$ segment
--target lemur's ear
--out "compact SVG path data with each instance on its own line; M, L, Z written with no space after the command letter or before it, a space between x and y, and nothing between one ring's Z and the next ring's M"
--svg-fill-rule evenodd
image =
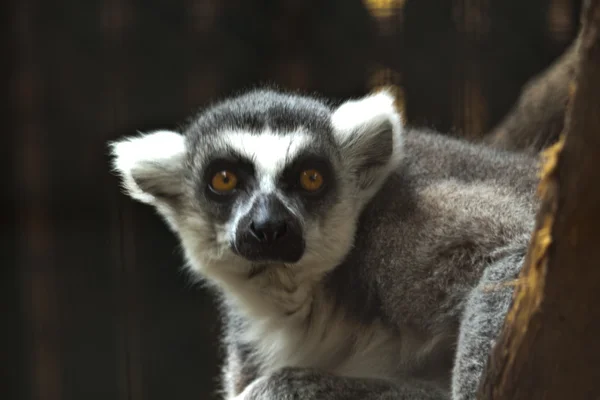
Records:
M356 175L361 190L377 190L391 171L398 165L402 151L402 138L403 126L401 117L394 105L394 96L386 90L355 100L351 100L344 103L335 110L332 115L332 122L335 135L348 168Z
M137 200L145 203L152 204L162 201L175 198L182 194L183 188L183 171L185 151L185 141L183 136L177 132L167 131L156 131L125 138L109 144L112 157L113 170L121 176L122 184L128 195Z

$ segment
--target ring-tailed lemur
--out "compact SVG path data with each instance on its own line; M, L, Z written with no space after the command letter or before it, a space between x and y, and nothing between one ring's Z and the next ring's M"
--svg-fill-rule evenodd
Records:
M180 239L190 269L213 286L222 297L227 355L223 371L223 397L230 400L319 399L379 400L388 399L473 399L478 381L512 298L510 285L494 285L514 278L521 267L535 219L536 160L525 155L503 152L429 132L407 129L394 107L394 97L385 91L336 106L307 96L263 89L249 92L215 104L199 114L183 132L158 131L126 138L111 144L114 165L129 196L155 207Z

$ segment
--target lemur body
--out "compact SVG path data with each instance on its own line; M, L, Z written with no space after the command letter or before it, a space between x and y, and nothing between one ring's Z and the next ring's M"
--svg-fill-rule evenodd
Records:
M182 133L159 131L113 143L114 164L130 196L155 206L181 240L190 269L214 287L222 299L227 353L223 372L224 398L237 400L308 399L472 399L488 354L510 304L512 287L495 284L515 278L521 266L533 226L536 207L536 160L526 155L503 152L428 132L404 128L390 95L384 92L334 107L315 99L260 89L220 103L200 114Z

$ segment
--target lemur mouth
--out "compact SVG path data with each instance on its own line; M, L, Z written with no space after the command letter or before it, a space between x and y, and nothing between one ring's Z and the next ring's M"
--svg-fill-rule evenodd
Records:
M230 245L230 249L236 254L253 264L270 266L281 265L288 265L296 263L304 256L305 244L303 240L295 242L282 245L276 245L272 244L266 245L243 241L235 241Z

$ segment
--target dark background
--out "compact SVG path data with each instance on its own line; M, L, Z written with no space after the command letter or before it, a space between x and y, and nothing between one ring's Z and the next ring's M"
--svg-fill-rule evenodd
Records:
M173 127L206 103L261 83L278 83L281 87L319 93L335 99L362 95L380 85L393 85L409 123L478 139L504 116L515 101L523 84L559 56L577 32L580 0L389 0L385 1L331 0L105 0L6 0L0 5L2 94L6 96L0 144L2 151L2 284L0 302L0 395L1 399L92 400L212 399L219 367L218 318L210 294L192 283L181 268L182 259L174 236L149 207L133 202L120 193L117 179L109 173L106 142L137 130Z

